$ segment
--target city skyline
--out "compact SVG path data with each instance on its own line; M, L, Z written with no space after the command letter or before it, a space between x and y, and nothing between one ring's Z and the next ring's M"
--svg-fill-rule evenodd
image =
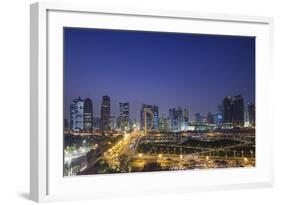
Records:
M223 168L250 168L256 166L255 103L255 37L250 37L173 33L115 30L70 28L64 28L64 165L64 176L70 176L100 174L161 171L188 170Z
M193 120L195 112L205 115L209 112L217 113L217 108L225 96L232 96L240 94L244 97L245 105L249 102L255 103L255 40L251 37L241 37L209 35L126 31L91 29L66 28L64 32L65 40L64 94L65 100L64 110L65 118L69 120L69 107L72 100L78 96L92 99L94 116L100 117L102 96L107 95L111 97L111 116L119 116L119 102L130 102L130 118L139 120L139 110L143 104L158 105L160 116L164 111L167 115L170 108L185 107L190 111L189 117Z
M92 100L89 98L82 99L80 96L72 100L72 103L69 110L71 114L70 127L67 126L68 120L64 118L65 129L71 128L70 129L75 132L79 132L84 131L90 133L94 130L108 131L117 129L127 131L137 128L145 131L149 130L158 131L186 131L196 129L208 130L213 129L245 127L255 127L255 104L249 103L245 105L243 97L241 95L229 96L224 97L222 104L218 106L218 111L214 113L208 112L205 116L200 113L195 113L195 120L190 120L189 111L186 107L169 108L168 115L165 113L161 114L157 105L142 104L140 111L140 119L138 124L137 120L130 117L130 102L119 102L119 115L115 116L111 116L111 103L110 96L103 96L102 98L103 102L101 108L101 116L94 116L93 113ZM202 128L202 125L209 126L208 128L206 127Z

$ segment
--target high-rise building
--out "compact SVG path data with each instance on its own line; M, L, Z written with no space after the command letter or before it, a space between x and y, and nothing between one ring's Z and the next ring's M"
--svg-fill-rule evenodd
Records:
M134 129L138 128L137 124L137 120L135 119L133 119L131 123L132 125L130 126Z
M189 115L189 111L185 108L183 109L183 113L181 121L181 125L180 129L181 131L185 131L188 130Z
M141 123L141 129L145 131L152 130L158 130L159 126L159 115L158 110L159 112L158 106L154 105L152 105L142 104L140 115Z
M100 129L101 127L101 119L97 117L93 117L93 128L96 129Z
M225 97L223 100L222 106L223 112L224 123L232 123L232 105L231 107L232 102L232 98L230 97Z
M182 109L181 107L169 109L169 113L170 125L171 131L184 131L188 129L189 114L187 109L186 108Z
M154 126L153 130L158 130L159 128L159 110L158 106L154 105L153 105L152 109L154 117Z
M110 115L111 117L110 110L110 97L108 96L104 96L102 97L101 112L101 129L104 131L106 131L110 129Z
M172 108L170 109L169 110L169 115L170 127L171 131L178 131L178 117L177 110L176 108Z
M112 128L112 130L116 128L117 126L117 120L115 116L111 116L110 119L110 121L109 126L111 130Z
M234 127L244 127L244 101L241 95L237 95L232 98L232 122Z
M238 96L230 97L225 97L223 101L223 122L227 124L232 124L233 127L243 127L244 125L244 101L241 95L236 95Z
M215 119L215 115L210 112L207 113L207 118L208 124L214 124Z
M203 118L200 113L195 113L195 123L198 125L203 124Z
M129 102L121 102L119 103L120 109L120 128L123 130L128 130L130 129L130 125L129 110Z
M251 103L248 103L248 112L249 126L254 127L255 127L255 104Z
M162 131L166 131L170 130L169 127L170 127L169 124L169 120L166 114L167 113L163 113L159 120L159 130Z
M92 100L90 98L86 98L84 101L84 131L90 132L91 130L92 132L93 124L93 107Z
M84 120L83 116L84 112L84 100L83 102L82 98L79 97L73 100L71 105L70 106L71 125L71 127L72 131L77 132L83 130L84 126Z

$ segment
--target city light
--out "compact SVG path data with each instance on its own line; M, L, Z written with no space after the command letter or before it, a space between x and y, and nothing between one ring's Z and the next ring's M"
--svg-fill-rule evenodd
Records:
M188 170L245 167L256 167L255 104L255 55L256 41L254 37L244 36L202 35L198 34L132 31L103 29L64 28L64 79L63 120L64 127L63 135L64 176L137 172L180 170ZM131 54L129 58L123 56L124 52ZM76 43L82 41L87 44Z

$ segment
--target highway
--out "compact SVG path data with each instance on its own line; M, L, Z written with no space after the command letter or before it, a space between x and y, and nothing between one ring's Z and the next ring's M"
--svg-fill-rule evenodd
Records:
M242 146L252 145L253 142L244 140L240 137L240 143L234 145L223 147L218 148L200 147L193 146L175 145L171 145L163 144L162 143L163 147L172 148L186 148L203 150L196 153L187 153L181 152L177 154L171 154L162 152L166 148L162 148L160 152L149 153L138 153L137 150L138 144L141 140L145 136L143 132L139 131L135 131L130 133L124 133L124 137L106 151L85 169L90 169L100 160L106 161L109 166L114 169L118 169L120 166L120 158L126 156L131 163L141 169L146 163L156 161L164 166L179 167L183 167L182 163L186 163L190 160L194 160L198 163L202 163L202 160L205 161L204 166L212 168L213 164L210 165L211 160L225 160L229 162L234 161L241 161L241 162L254 164L255 158L246 158L242 155L236 156L234 150L234 155L231 157L226 155L225 157L221 156L218 156L219 151L230 151L231 149L238 148ZM212 154L215 152L217 154ZM161 144L156 144L159 145L161 146Z

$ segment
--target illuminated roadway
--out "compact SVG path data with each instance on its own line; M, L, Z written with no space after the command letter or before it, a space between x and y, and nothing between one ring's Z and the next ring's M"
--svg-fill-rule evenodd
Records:
M219 158L217 159L221 159L224 157L214 155L210 155L211 152L228 151L231 149L236 148L242 146L253 144L254 143L247 141L241 140L239 141L244 143L242 143L225 147L217 148L211 148L201 147L189 146L169 145L163 144L163 146L168 147L186 148L201 149L202 151L200 152L189 154L182 153L178 154L171 154L162 152L158 154L156 152L148 154L141 153L137 153L138 142L141 138L145 136L143 132L139 131L135 131L130 133L125 133L123 138L105 152L103 154L87 167L87 169L93 165L100 160L105 160L109 166L113 167L118 167L120 164L119 160L121 155L125 155L132 159L136 160L136 161L140 160L144 162L147 161L151 161L156 160L160 162L164 162L168 159L173 160L179 162L185 161L191 159L198 159L203 158L214 159ZM225 159L228 160L244 160L242 159L248 160L242 156L229 157L226 155ZM249 158L249 161L253 161L251 160L255 158ZM204 156L204 154L209 154L208 156Z

